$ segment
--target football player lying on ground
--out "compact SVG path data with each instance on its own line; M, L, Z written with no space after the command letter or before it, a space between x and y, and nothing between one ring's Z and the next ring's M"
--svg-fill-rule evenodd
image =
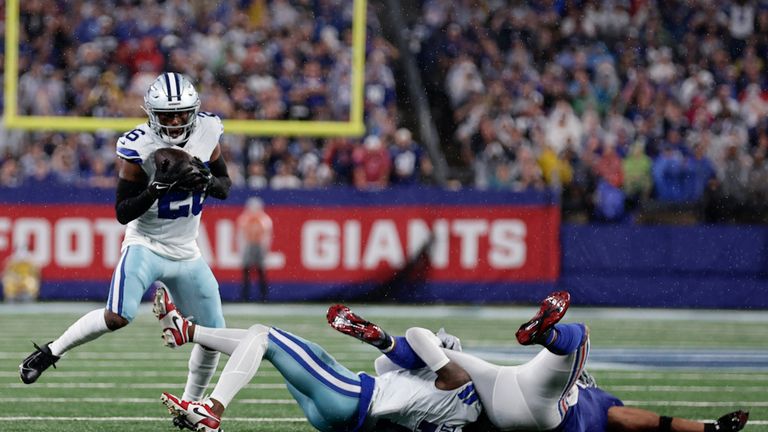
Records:
M328 322L334 329L375 346L385 354L375 362L377 374L399 369L419 370L425 367L434 368L456 363L470 375L484 408L483 421L464 430L490 431L503 430L586 432L619 431L707 432L740 431L748 420L748 412L738 411L724 415L714 423L705 423L664 416L646 410L624 406L618 398L600 389L584 370L589 350L588 330L583 323L559 324L570 303L570 293L559 291L551 294L543 300L539 311L532 319L520 326L515 338L523 345L539 344L545 347L535 358L520 366L498 366L462 352L457 337L441 332L436 335L424 328L409 328L404 337L392 337L376 325L362 318L343 305L330 306L327 316Z
M167 346L176 347L189 342L195 342L230 356L210 397L197 402L180 399L168 393L162 393L161 400L176 418L174 422L177 426L201 432L219 431L222 415L225 409L235 396L256 374L263 358L271 362L284 378L289 391L299 404L312 426L321 431L353 431L369 429L379 420L387 420L413 431L459 431L463 425L476 421L482 410L469 375L454 362L430 369L411 370L399 369L373 377L364 373L356 374L340 364L320 346L280 329L257 324L247 329L210 328L192 324L179 313L165 289L161 285L156 292L153 310L163 326L163 337Z

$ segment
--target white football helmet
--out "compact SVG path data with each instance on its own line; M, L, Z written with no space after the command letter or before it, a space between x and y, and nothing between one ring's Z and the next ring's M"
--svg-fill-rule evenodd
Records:
M166 142L173 145L183 145L189 138L195 127L200 105L200 99L196 90L191 82L181 74L173 72L166 72L157 77L145 94L143 110L147 113L149 126L154 131Z

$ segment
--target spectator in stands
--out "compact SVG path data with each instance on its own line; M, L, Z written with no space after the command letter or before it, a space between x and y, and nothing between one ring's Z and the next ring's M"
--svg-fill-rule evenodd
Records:
M392 168L391 173L391 184L394 186L412 186L421 183L422 165L422 160L427 157L422 150L420 145L413 140L411 132L405 128L399 128L395 134L393 144L389 150Z
M681 202L685 200L684 189L684 183L688 174L684 155L676 148L667 144L663 148L661 153L654 162L652 168L653 183L655 188L655 195L658 200L666 202Z
M95 156L91 161L89 174L87 180L87 185L91 187L108 189L116 187L116 178L114 173L110 172L110 168L104 159Z
M701 200L706 192L714 187L713 182L716 182L716 170L714 164L706 155L706 150L703 144L698 143L693 146L693 152L692 156L688 158L687 163L690 173L689 189L685 194L687 200L693 202Z
M616 188L622 188L624 181L624 173L621 159L616 151L615 144L611 142L605 144L602 148L603 153L597 159L594 166L594 170L598 177L606 181L612 186Z
M556 102L554 109L547 118L547 122L545 128L547 141L556 153L561 153L567 146L574 146L581 142L582 138L582 122L576 115L570 104L565 100L560 100Z
M282 160L275 163L275 174L270 178L269 185L270 189L297 189L301 187L302 183L300 179L294 174L293 165L293 158L287 158L286 160Z
M551 146L545 145L541 153L538 158L538 163L541 168L543 179L552 189L560 189L562 186L570 184L572 177L572 169L568 160L564 158L566 151L564 150L558 154Z
M259 161L254 161L248 164L248 177L247 184L249 188L254 189L262 189L267 187L268 183L264 166L263 162Z
M21 185L22 181L21 173L20 171L18 162L12 158L7 158L0 165L0 186L7 187L17 187Z
M354 165L354 161L353 154L355 150L355 146L349 138L342 137L332 138L328 141L324 150L324 163L331 168L333 175L333 183L337 185L342 184L352 184Z
M644 152L644 146L641 142L637 142L630 148L630 154L622 161L622 168L624 172L624 178L623 189L633 207L637 206L650 198L652 189L651 169L652 161Z
M381 189L389 186L389 179L391 162L389 154L380 137L374 135L370 135L365 138L362 146L356 148L353 153L354 169L354 186L359 189Z
M515 181L513 185L513 190L520 191L543 191L546 187L541 170L535 159L532 151L526 147L521 147L517 153L515 168Z
M726 149L718 186L714 193L715 198L709 207L709 218L718 221L734 221L749 214L746 208L747 192L748 168L751 164L750 159L735 143L731 142Z
M490 166L492 167L492 171L489 175L488 180L488 190L494 190L505 191L513 190L515 183L513 168L512 163L502 158L496 158L491 161Z
M755 217L754 222L759 222L764 223L768 222L768 165L765 161L765 150L760 149L755 152L751 167L748 175L747 184L747 203L754 211Z

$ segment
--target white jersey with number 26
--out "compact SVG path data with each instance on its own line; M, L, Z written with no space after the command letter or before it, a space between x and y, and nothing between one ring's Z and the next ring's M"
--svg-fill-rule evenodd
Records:
M129 245L140 244L166 258L177 260L190 260L201 256L196 241L205 194L201 193L194 193L172 190L153 204L148 211L128 224L122 246L123 251ZM155 173L154 151L160 148L173 146L164 142L145 123L120 136L116 149L117 155L128 162L140 165L152 182ZM196 127L184 147L176 147L208 163L223 131L222 121L213 114L200 112L196 120Z

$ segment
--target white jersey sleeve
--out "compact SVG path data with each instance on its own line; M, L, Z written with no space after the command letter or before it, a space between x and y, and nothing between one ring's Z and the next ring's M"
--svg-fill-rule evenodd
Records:
M201 255L196 242L205 195L201 193L194 193L172 190L153 204L148 211L127 225L123 248L133 244L140 244L169 259L182 260L195 259ZM116 151L118 156L131 163L140 164L151 182L154 178L155 168L153 154L156 149L172 146L159 138L147 125L143 124L121 136L118 141ZM184 147L178 147L208 163L212 154L218 143L223 130L222 122L216 115L199 112L195 129Z
M385 373L377 377L369 413L372 418L385 419L414 431L421 430L433 430L449 432L460 432L463 426L477 420L482 409L472 381L455 390L441 390L435 387L436 374L427 368L414 370L401 369Z
M119 157L131 163L143 166L145 162L149 160L151 155L159 146L153 146L151 136L154 134L146 124L141 124L134 129L123 134L118 140L116 147L116 152Z

